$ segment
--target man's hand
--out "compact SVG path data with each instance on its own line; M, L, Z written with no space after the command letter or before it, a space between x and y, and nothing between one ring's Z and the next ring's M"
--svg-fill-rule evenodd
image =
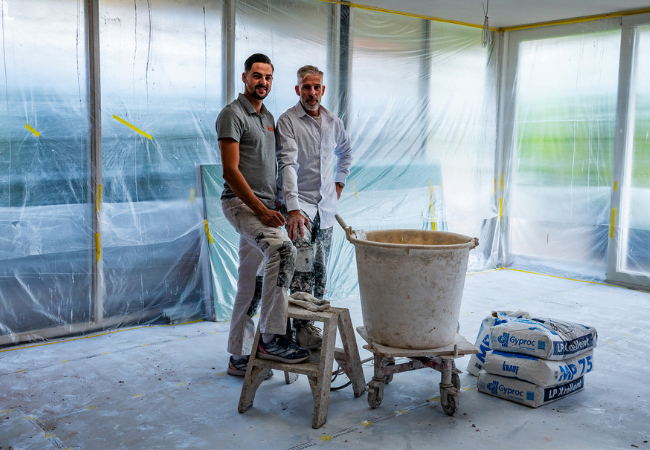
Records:
M306 226L309 231L311 231L311 227L310 220L302 215L298 209L293 211L289 211L288 216L287 233L292 242L297 238L299 233L301 237L304 237L304 230L303 226Z
M343 188L340 184L336 183L335 182L335 186L337 195L337 200L339 200L342 192Z
M268 226L275 227L280 227L286 223L284 218L280 212L278 211L271 210L265 207L261 212L256 213L262 223Z

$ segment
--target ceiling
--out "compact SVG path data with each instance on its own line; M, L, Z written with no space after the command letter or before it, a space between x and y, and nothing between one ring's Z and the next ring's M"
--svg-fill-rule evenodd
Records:
M650 9L650 0L490 0L488 14L490 28L506 28L524 25L613 13ZM481 0L352 0L351 2L402 12L477 25L482 25L484 20L483 8Z

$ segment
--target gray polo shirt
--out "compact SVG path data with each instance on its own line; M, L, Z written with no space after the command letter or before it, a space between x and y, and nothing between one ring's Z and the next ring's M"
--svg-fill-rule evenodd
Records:
M231 138L239 143L239 163L238 168L254 193L267 208L275 209L277 169L275 151L274 117L263 104L259 115L244 95L240 94L238 98L224 108L220 113L216 122L216 128L219 139L226 138ZM221 199L227 199L237 197L225 181Z

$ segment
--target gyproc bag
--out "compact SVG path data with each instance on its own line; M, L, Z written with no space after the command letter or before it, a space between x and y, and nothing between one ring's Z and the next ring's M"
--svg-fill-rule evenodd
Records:
M596 347L597 339L597 333L595 328L578 324L553 319L539 318L518 318L509 320L505 323L493 326L490 331L491 349L506 352L527 354L539 358L553 360L561 360L578 355Z
M509 318L525 318L529 317L529 313L522 311L493 311L491 315L486 317L482 322L476 341L475 346L479 349L479 353L471 355L466 371L477 377L485 362L485 355L491 350L490 341L490 330L492 326L499 324L506 323Z
M562 398L579 391L584 388L584 377L580 377L566 383L548 387L543 387L517 379L490 374L484 371L480 371L477 383L478 391L526 405L535 408Z
M560 361L555 361L540 359L529 355L492 351L487 354L485 360L484 370L490 374L508 377L512 377L544 387L565 383L576 379L593 370L593 349L578 356Z

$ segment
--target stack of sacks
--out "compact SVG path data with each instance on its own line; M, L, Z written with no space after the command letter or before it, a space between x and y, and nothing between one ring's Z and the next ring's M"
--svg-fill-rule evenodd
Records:
M492 350L486 354L484 368L479 374L477 385L479 391L533 407L537 407L559 399L583 389L584 385L583 375L593 370L593 350L597 342L597 331L592 327L552 319L526 318L506 318L504 322L491 327L489 333Z
M470 358L470 360L466 369L471 375L478 376L484 366L487 353L491 350L490 339L490 331L493 326L502 324L507 322L509 318L530 318L529 313L522 311L494 311L483 320L476 340L475 345L479 350L479 354L473 354Z

